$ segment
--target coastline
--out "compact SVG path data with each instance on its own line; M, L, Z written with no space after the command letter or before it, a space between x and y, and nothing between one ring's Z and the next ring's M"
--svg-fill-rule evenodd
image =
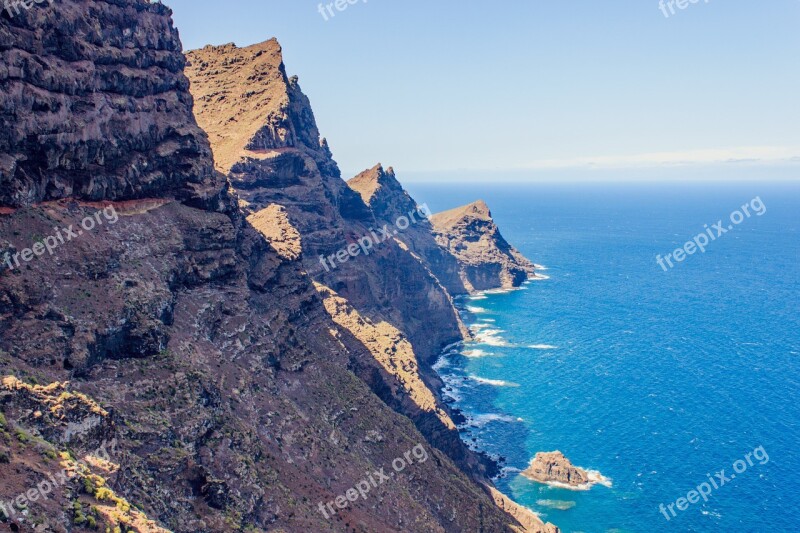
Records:
M471 344L483 345L488 349L492 347L514 347L496 336L505 332L494 327L494 319L482 317L489 312L479 306L468 305L473 302L479 302L493 296L528 290L527 285L535 281L545 281L551 277L536 273L548 269L544 266L535 263L535 271L529 275L527 279L517 287L487 289L453 297L455 307L472 337L452 343L443 348L431 367L439 379L441 385L436 393L447 406L458 429L459 437L469 449L483 460L487 468L487 475L493 484L512 473L521 473L522 469L507 465L507 457L501 453L492 453L474 439L470 439L466 432L470 429L482 428L487 424L493 422L520 423L525 422L522 418L500 413L487 413L469 412L458 405L463 398L459 393L459 389L465 381L471 381L479 385L502 387L519 387L519 384L484 378L475 375L457 376L446 371L452 366L451 358L458 355L467 358L492 357L496 355L483 349L469 346ZM515 501L512 497L495 488L504 497L537 516L542 514ZM558 347L548 344L527 346L532 349L554 349ZM472 314L475 320L467 320Z

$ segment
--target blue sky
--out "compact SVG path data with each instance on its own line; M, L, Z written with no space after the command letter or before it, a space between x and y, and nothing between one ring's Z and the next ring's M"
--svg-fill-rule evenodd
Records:
M244 46L276 36L282 44L288 73L298 75L303 89L311 99L321 131L327 138L346 176L381 161L413 179L567 179L617 178L644 179L800 179L800 0L701 0L665 18L657 0L490 1L416 0L359 0L326 20L318 11L321 2L309 0L168 0L186 49L231 42Z

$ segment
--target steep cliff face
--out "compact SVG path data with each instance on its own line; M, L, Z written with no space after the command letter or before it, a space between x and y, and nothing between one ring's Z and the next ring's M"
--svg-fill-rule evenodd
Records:
M190 117L179 45L166 7L137 0L57 2L0 18L2 97L3 134L0 155L3 167L0 206L0 308L0 519L16 530L63 531L125 530L199 532L248 531L545 531L545 526L518 508L506 508L427 441L411 421L395 411L409 408L391 388L421 381L402 334L391 332L397 350L383 344L385 366L405 363L400 374L381 369L368 345L382 333L375 311L361 321L345 305L341 314L326 311L338 296L312 282L301 254L309 241L319 250L324 239L354 231L348 224L373 216L355 192L326 178L336 171L326 146L312 138L310 110L293 82L286 80L288 102L246 141L256 154L240 168L243 183L282 181L276 188L240 187L252 208L238 212L215 172L209 145ZM446 428L434 401L422 391L411 399L431 426ZM376 472L392 472L398 458L404 458L405 470L385 480ZM308 226L328 216L335 221L315 232ZM347 318L363 325L362 338L352 334ZM447 298L431 290L427 297L447 308ZM409 284L421 284L430 275L423 268ZM332 286L350 288L346 280L323 277ZM264 173L247 176L247 167ZM397 260L386 251L383 262Z
M372 350L367 360L359 361L357 373L377 391L395 390L389 406L403 406L424 387L438 405L421 418L414 407L400 411L411 417L437 447L447 452L466 469L481 471L480 462L466 450L448 416L430 416L430 412L445 412L433 393L440 384L428 364L446 344L459 340L465 333L448 293L421 258L409 252L392 225L384 227L383 235L375 238L383 224L357 194L342 179L325 141L321 141L308 99L301 93L296 78L287 78L279 44L272 40L245 48L228 45L189 52L188 74L197 104L195 111L199 124L208 131L215 153L219 149L223 155L220 170L228 172L245 212L255 217L279 204L301 236L303 266L320 287L346 301L360 317L373 324L389 324L408 340L414 365L418 365L420 380L411 388L395 389L392 383L399 380L409 387L410 383L399 369L403 363L384 364L384 351L374 344L366 343ZM331 316L342 324L355 324L334 313L342 307L328 306ZM412 201L401 206L412 213L417 210Z
M534 274L535 265L525 257L505 240L494 222L486 202L478 201L469 205L433 215L431 219L436 242L456 258L460 265L461 279L469 291L478 291L499 288L509 289L519 286Z
M142 0L125 2L80 2L36 3L29 9L3 10L0 25L0 203L18 208L51 199L76 198L87 200L120 200L169 195L192 204L218 208L225 181L212 167L208 144L194 120L179 38L163 5Z
M371 209L375 216L381 223L393 226L400 217L406 216L408 212L416 208L416 203L398 181L392 167L386 170L380 164L361 173L348 181L348 186L360 194L363 200ZM457 258L436 243L430 221L426 218L411 226L398 234L397 238L406 244L413 253L423 258L437 278L452 296L469 292L460 277L460 267ZM428 218L431 214L429 211L425 213Z
M448 296L420 261L401 249L392 232L357 257L341 251L371 235L377 229L375 217L356 192L347 187L325 141L321 140L308 100L301 92L296 78L287 78L278 42L271 40L245 48L227 45L188 52L188 73L196 103L195 112L199 123L208 133L214 150L223 153L218 167L228 174L247 212L255 213L274 203L284 206L291 222L303 236L303 262L312 277L335 291L376 322L384 319L399 326L417 348L426 353L433 353L443 346L460 338L462 331ZM339 252L339 259L331 260Z

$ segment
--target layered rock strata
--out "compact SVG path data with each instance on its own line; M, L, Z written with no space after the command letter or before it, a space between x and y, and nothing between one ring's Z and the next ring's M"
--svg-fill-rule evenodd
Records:
M123 200L167 195L199 206L217 208L225 179L214 171L207 141L194 120L179 38L165 6L144 1L127 2L81 1L35 4L30 9L4 10L0 21L0 203L16 208L64 198L91 200Z
M26 249L106 208L120 216L12 270L0 271L0 500L4 503L2 520L15 530L60 531L123 530L197 532L236 531L553 531L512 502L500 507L489 489L474 482L479 468L465 455L459 469L452 458L427 443L422 431L442 443L448 420L422 388L410 401L420 409L414 424L404 412L411 408L396 392L422 380L407 345L430 347L461 334L447 295L422 264L393 241L372 259L375 270L367 280L354 268L342 276L322 275L322 297L310 277L308 253L337 247L343 238L367 227L375 217L355 192L332 179L337 173L326 145L316 140L309 108L294 82L279 75L287 96L278 115L266 105L267 126L243 135L254 156L230 172L246 204L241 211L217 172L206 137L194 123L178 38L166 7L141 0L55 2L0 18L0 117L0 255ZM385 469L420 444L431 457L330 514L320 511L373 472ZM410 302L432 316L404 322L389 309L400 295L398 282L381 284L405 267L413 274L402 281L418 294ZM325 304L346 292L360 314L328 312ZM44 498L19 498L61 472L67 474ZM378 341L382 320L404 324L390 333L394 346ZM255 90L276 71L262 64L249 83ZM381 361L374 358L371 335L385 353ZM364 337L353 335L347 319L362 325ZM438 334L426 344L424 334L437 328Z
M478 201L468 205L433 215L430 220L437 243L452 254L457 260L460 266L460 277L465 287L470 291L480 291L498 288L509 289L519 286L530 277L534 275L535 265L505 240L500 233L485 202Z

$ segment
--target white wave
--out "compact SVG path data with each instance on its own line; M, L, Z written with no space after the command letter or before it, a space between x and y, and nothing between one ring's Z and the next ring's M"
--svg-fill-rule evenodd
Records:
M509 474L516 474L522 471L518 468L510 466L503 466L499 471L492 481L497 481L497 480L505 478L509 476Z
M463 341L458 341L453 343L452 343L444 347L442 351L445 354L450 353L460 347L463 343Z
M441 378L444 384L444 387L441 392L443 396L451 399L456 402L462 401L463 397L461 393L461 388L463 380L459 379L454 376L443 375Z
M513 345L509 343L504 339L499 336L499 334L505 331L498 329L485 329L475 333L476 343L499 347L512 347Z
M468 298L470 301L483 300L488 299L488 298L485 294L479 293L478 294L469 296Z
M527 347L531 349L542 350L549 350L558 349L558 346L551 345L547 344L532 344L534 345L530 345Z
M476 314L488 313L487 309L475 306L467 306L466 309L470 312Z
M517 288L500 288L496 289L491 289L479 292L480 293L476 293L481 296L505 294L518 290Z
M529 280L534 281L540 281L552 279L548 276L543 274L536 274L529 278Z
M469 375L469 378L478 383L500 387L519 387L519 384L514 383L501 380L497 380L479 377L474 375Z
M474 349L472 350L468 350L461 352L462 355L469 358L480 358L490 356L495 354L479 349Z
M495 323L497 319L487 318L482 317L479 319L483 322L490 323Z
M441 355L437 360L432 366L431 368L438 373L443 369L449 367L450 363L449 359L448 359L447 355Z
M467 416L467 422L463 425L470 426L481 428L492 422L518 423L523 421L523 419L506 415L491 413L487 414L479 414Z

